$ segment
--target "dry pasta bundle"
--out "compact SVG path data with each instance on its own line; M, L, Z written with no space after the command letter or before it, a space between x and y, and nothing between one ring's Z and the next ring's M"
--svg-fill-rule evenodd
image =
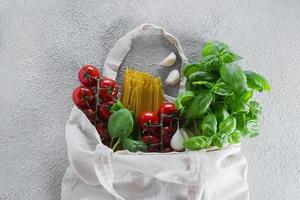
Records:
M161 79L153 76L147 73L127 68L124 75L122 92L121 101L123 106L134 112L138 117L140 113L147 111L157 111L163 102L163 95Z

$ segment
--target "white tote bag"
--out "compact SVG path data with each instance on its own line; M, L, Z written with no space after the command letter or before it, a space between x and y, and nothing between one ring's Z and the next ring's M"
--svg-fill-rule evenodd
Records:
M232 145L220 150L202 151L192 151L164 153L132 153L125 150L114 152L109 148L102 144L98 134L96 130L82 111L74 107L71 112L70 117L66 125L66 139L70 164L66 171L62 181L61 200L97 200L101 199L108 200L249 200L249 191L247 181L247 162L245 158L240 155L240 145ZM105 62L103 72L105 76L115 79L117 74L118 69L126 55L130 49L132 40L146 31L151 29L158 30L162 36L175 45L183 64L188 62L177 39L163 29L154 25L148 24L143 24L127 34L117 42L110 52ZM183 87L184 80L181 81L181 88ZM167 99L171 101L171 97L166 96Z

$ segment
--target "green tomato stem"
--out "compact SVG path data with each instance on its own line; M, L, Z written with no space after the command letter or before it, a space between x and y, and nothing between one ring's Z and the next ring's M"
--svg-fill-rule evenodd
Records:
M98 111L98 105L100 101L99 95L100 89L100 82L101 78L99 78L98 80L97 78L96 93L96 106L95 111L96 115L96 119L94 123L96 126L97 121L99 120Z
M163 137L164 133L163 126L163 120L164 116L165 115L161 114L160 119L160 130L161 128L160 140L161 152L163 149Z
M84 71L84 76L89 79L91 78L92 79L97 80L97 78L96 78L85 72Z

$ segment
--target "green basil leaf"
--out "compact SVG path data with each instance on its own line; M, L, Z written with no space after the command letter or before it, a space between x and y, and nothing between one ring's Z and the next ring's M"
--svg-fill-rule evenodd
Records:
M237 129L242 130L243 130L246 122L246 118L245 114L239 114L235 115L235 117L237 121Z
M197 136L195 137L190 138L186 139L183 143L183 145L186 149L193 150L198 150L203 149L209 147L212 141L210 137L202 136Z
M184 114L184 116L188 119L197 119L201 117L201 115L205 113L208 109L213 99L213 96L211 92L209 92L205 91L198 94L194 97L186 107Z
M246 132L248 137L254 137L258 135L259 133L259 123L258 119L252 119L248 121L247 122L245 128Z
M202 61L203 66L204 66L207 71L212 71L218 69L220 69L221 68L223 64L221 58L217 55L209 55L205 57L204 57Z
M185 86L185 90L188 91L197 91L197 87L193 85L193 83L188 80L186 80Z
M262 76L254 72L250 71L245 71L245 72L247 79L247 84L249 88L256 90L260 92L264 90L269 91L271 90L271 88L267 80Z
M131 113L128 109L123 108L119 110L114 112L110 117L108 121L108 130L109 134L112 139L112 140L116 138L126 138L129 136L133 129L133 123L134 125L133 119Z
M229 117L225 120L220 123L219 126L219 131L218 135L220 133L229 135L230 134L236 129L236 121L235 117L231 116Z
M188 119L186 120L184 120L183 124L183 128L188 129L190 128L194 120Z
M212 55L219 56L223 63L230 63L240 59L242 58L229 49L228 45L227 45L224 43L217 41L211 41L207 43L206 43L203 48L202 51L202 55L203 57L207 57Z
M187 108L183 107L179 110L179 118L183 118L185 114L185 109Z
M146 152L147 148L146 144L141 141L131 140L133 139L127 138L123 138L121 141L123 148L131 152L135 152L139 151Z
M246 103L250 100L253 95L253 90L250 90L245 92L238 98L245 103Z
M242 113L244 114L249 112L249 105L246 103L245 103L238 99L233 99L230 105L230 107L231 113L235 114L238 113Z
M223 63L231 63L240 59L241 59L241 57L230 50L229 49L222 51L220 54L221 60L222 58Z
M250 115L254 118L258 118L259 114L261 113L262 109L258 102L254 101L250 101L249 105Z
M207 42L202 49L202 56L205 57L209 55L217 54L218 53L216 48L215 47L213 43L215 41L209 41L211 42Z
M245 137L254 137L258 135L259 133L259 119L254 116L249 116L249 114L246 115L248 116L244 115L236 115L237 123L237 129L241 131L241 135L242 135Z
M229 117L229 114L227 110L226 111L226 106L223 104L216 104L214 107L214 113L217 119L218 123L222 122L223 121Z
M223 148L225 145L226 144L227 144L228 139L228 135L226 134L219 134L219 133L215 135L212 138L212 144L217 147L219 148Z
M228 142L233 144L240 143L241 136L241 132L239 130L235 130L234 132L230 134L228 138Z
M211 113L207 114L201 122L200 125L201 130L203 135L206 136L213 136L217 131L217 120L215 115Z
M213 74L203 71L197 71L199 72L195 72L191 74L188 78L188 80L192 82L201 81L205 81L212 82L216 80L216 78Z
M227 83L230 88L236 93L240 95L247 91L247 80L246 76L244 72L238 65L230 63L231 64L226 64L222 67L220 71L221 77L224 81L226 83Z
M178 96L176 98L174 102L175 105L178 110L187 105L194 97L194 93L191 91L183 91L181 92L180 92Z
M209 41L211 42L207 42L202 49L202 56L205 57L209 55L218 54L220 52L229 48L228 45L222 42L216 41Z
M226 105L230 105L232 101L234 101L236 97L234 96L236 95L232 95L230 96L223 96L224 98L224 102Z
M229 88L225 82L221 81L222 82L218 82L212 87L211 91L216 94L224 96L228 96L233 95L233 91Z
M192 83L194 84L192 85L203 85L210 89L213 88L214 84L211 83L207 81L197 81Z
M124 108L124 107L120 101L118 99L111 107L110 109L112 113L113 112L120 110L120 109Z
M247 121L244 128L242 132L243 136L252 137L254 137L258 135L260 131L259 123L258 119L252 119Z
M193 120L190 122L189 131L193 133L193 135L200 135L200 134L199 119L195 120Z
M183 72L184 76L188 78L192 73L199 71L205 71L205 66L204 68L203 64L199 63L192 63L185 65L183 68Z

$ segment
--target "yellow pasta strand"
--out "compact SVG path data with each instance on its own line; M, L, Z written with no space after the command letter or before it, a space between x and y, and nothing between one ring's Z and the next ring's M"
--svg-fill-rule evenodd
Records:
M124 106L132 111L136 113L137 117L141 112L152 111L156 112L159 108L163 101L164 100L163 95L161 79L153 76L147 73L135 70L130 69L126 68L124 75L122 91L121 101Z

